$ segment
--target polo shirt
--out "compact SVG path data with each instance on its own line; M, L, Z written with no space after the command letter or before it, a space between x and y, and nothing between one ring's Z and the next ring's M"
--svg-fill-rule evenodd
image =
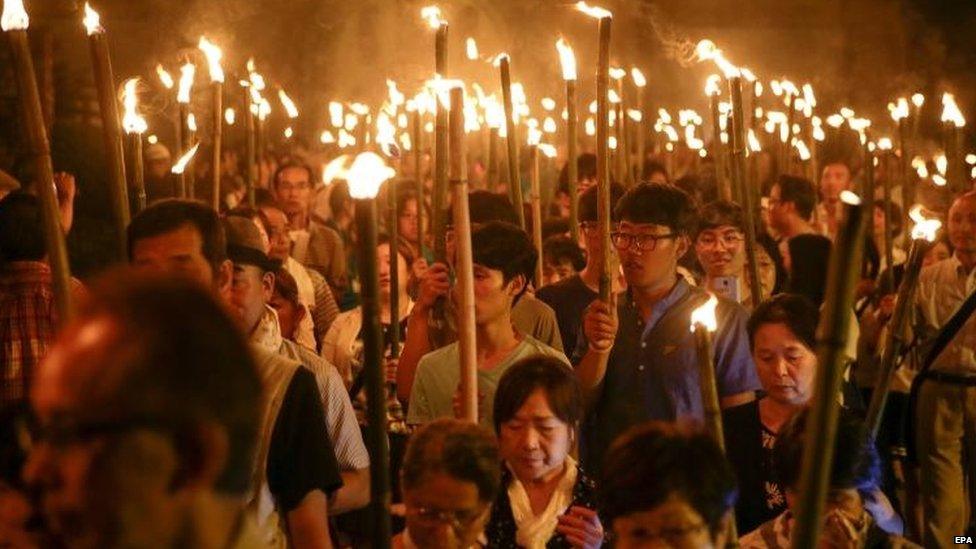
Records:
M695 339L690 329L690 313L708 299L708 292L690 285L683 277L678 277L670 293L655 304L647 318L643 318L628 292L618 295L618 332L609 357L605 375L584 421L581 444L584 467L588 470L600 470L604 453L617 436L633 426L650 420L673 421L689 419L700 422L704 420L704 410L701 398ZM746 328L747 314L741 305L720 297L717 309L718 330L713 336L716 376L719 397L757 390L761 387L751 356ZM581 328L572 363L577 366L588 348L588 342Z

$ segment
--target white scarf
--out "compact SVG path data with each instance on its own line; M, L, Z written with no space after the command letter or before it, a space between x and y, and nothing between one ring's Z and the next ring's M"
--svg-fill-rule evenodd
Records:
M249 341L273 353L278 353L283 341L283 337L281 333L277 312L271 307L266 305L264 313L250 336Z
M539 515L534 515L528 495L523 485L514 474L511 482L507 490L514 519L517 526L516 541L518 545L527 549L543 549L553 535L558 524L558 517L563 514L573 501L573 491L577 478L577 463L571 456L567 456L565 462L565 471L554 491L545 510Z

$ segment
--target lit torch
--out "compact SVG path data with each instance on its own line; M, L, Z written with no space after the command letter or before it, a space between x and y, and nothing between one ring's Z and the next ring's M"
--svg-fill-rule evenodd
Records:
M515 124L515 115L513 105L513 89L510 71L510 59L508 54L502 53L495 59L500 71L506 127L506 138L508 158L509 178L509 190L510 198L516 210L520 226L525 229L526 225L523 208L523 203L518 146L518 134Z
M190 107L192 87L194 82L196 69L194 64L187 62L180 67L180 77L177 92L177 99L179 110L179 128L177 144L177 149L182 155L190 145L193 138L187 123L191 116ZM179 173L179 194L180 198L194 196L194 175L192 169L189 174Z
M367 442L370 458L370 510L375 547L389 546L390 534L390 497L389 454L387 444L387 397L383 337L380 321L378 268L377 261L377 215L376 196L382 183L394 176L394 171L388 167L380 156L372 152L358 154L345 176L348 183L350 196L354 199L356 232L359 237L357 252L359 271L362 318L363 354L368 413ZM396 257L396 242L390 242L390 254ZM395 325L399 319L395 316L391 320Z
M106 32L100 21L99 15L87 2L84 7L85 14L83 22L87 32L91 59L102 120L102 131L107 163L109 167L109 183L111 188L112 205L114 216L119 258L124 258L126 253L126 228L130 217L121 123L118 108L115 84Z
M124 83L122 96L124 111L122 126L125 132L129 136L130 152L130 158L132 162L132 169L133 185L137 194L136 208L138 212L146 207L146 195L144 177L144 168L142 135L147 129L147 122L137 111L138 100L137 89L139 78L131 78Z
M882 353L878 385L873 392L866 418L866 425L872 438L877 436L896 366L896 359L900 354L906 342L905 333L909 316L908 313L914 301L920 272L925 253L935 240L942 223L937 219L925 217L922 213L922 206L916 205L909 210L909 218L915 223L911 230L911 245L904 275L899 286L893 313L888 323L885 343Z
M10 40L14 75L16 79L26 147L34 162L35 175L37 183L36 188L41 209L45 243L52 272L52 280L58 314L59 323L64 324L72 315L70 271L58 203L56 198L50 148L27 35L29 17L21 0L4 0L0 27ZM118 126L116 117L115 122L116 130Z
M965 125L965 120L955 101L953 94L945 92L942 97L943 109L941 119L943 125L944 145L949 164L946 175L949 185L950 191L955 193L964 190L966 184L965 177L965 169L962 156L962 129Z
M573 240L579 243L578 198L577 193L578 177L577 151L578 143L577 135L578 127L577 98L577 68L575 55L572 47L559 37L556 44L566 88L567 134L567 179L570 198L570 228Z
M204 37L201 37L198 46L207 59L212 89L212 180L212 205L215 211L220 211L221 198L220 193L221 165L222 130L222 90L224 79L224 73L220 63L222 56L222 50Z
M448 112L434 103L436 111L435 120L434 163L434 180L432 202L432 216L431 229L435 242L435 260L445 261L446 250L442 245L446 222L445 202L447 190L448 166ZM445 79L448 75L448 39L449 25L442 17L440 9L436 6L427 6L421 9L421 16L435 32L435 75ZM418 204L418 211L422 208Z
M598 225L600 233L601 247L599 264L599 296L601 301L609 305L612 291L611 280L612 274L610 232L610 151L609 106L608 102L612 13L604 8L588 5L585 1L581 0L575 5L578 10L599 21L599 42L596 81L597 112L596 117L596 133Z

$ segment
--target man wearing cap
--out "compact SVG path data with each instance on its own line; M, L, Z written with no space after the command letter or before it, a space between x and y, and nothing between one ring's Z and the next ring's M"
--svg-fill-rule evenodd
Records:
M326 432L325 418L314 375L299 363L252 344L251 350L264 385L264 404L252 479L246 498L248 512L255 518L266 545L272 547L330 547L327 516L327 500L342 484L332 447ZM202 203L170 199L151 205L134 217L127 230L129 261L137 270L181 277L193 281L213 291L238 319L247 335L252 327L244 322L241 296L244 292L242 274L251 271L243 264L238 275L233 274L234 266L228 259L226 235L216 212Z
M369 459L348 393L337 369L315 353L282 336L276 312L269 304L274 290L275 274L281 264L265 252L263 239L256 223L246 217L230 216L224 218L223 223L227 239L228 257L233 264L233 279L231 291L231 302L251 343L290 359L301 363L315 375L326 416L326 423L342 476L343 486L330 499L330 510L333 515L365 506L369 499Z

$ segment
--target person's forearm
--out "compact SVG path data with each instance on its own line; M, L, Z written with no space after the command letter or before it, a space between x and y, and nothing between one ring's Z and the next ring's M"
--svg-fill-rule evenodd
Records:
M605 352L600 352L589 349L584 355L575 370L585 400L590 400L590 398L603 381L606 371L609 355L609 351Z
M287 523L290 540L290 546L296 549L332 549L331 540L329 534L326 495L321 490L315 490L306 495L296 508L287 513Z
M397 398L405 404L409 401L417 367L421 358L430 350L429 335L428 313L429 309L418 304L410 314L408 322L406 337L397 365Z
M344 471L341 474L344 486L336 492L329 502L329 515L336 515L365 507L370 501L370 485L369 468L356 470Z

